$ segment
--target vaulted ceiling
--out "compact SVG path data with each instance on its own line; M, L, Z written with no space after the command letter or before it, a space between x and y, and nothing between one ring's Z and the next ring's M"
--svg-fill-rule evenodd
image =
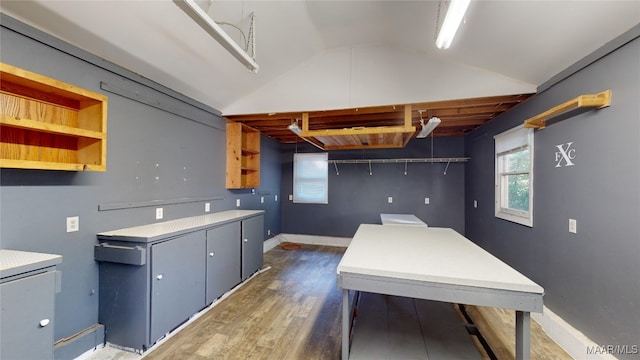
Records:
M443 51L436 48L434 42L437 27L446 10L447 1L200 1L199 5L215 20L234 24L247 33L251 12L256 16L256 57L260 68L257 74L249 72L206 33L171 0L133 1L101 1L1 0L0 5L2 12L219 110L229 119L246 122L278 140L285 142L297 140L285 127L307 111L311 123L319 128L331 126L350 127L387 125L399 119L394 109L410 103L413 126L419 126L419 109L425 110L424 115L440 116L443 121L435 135L462 135L525 99L543 83L561 71L640 22L640 1L473 1L451 48ZM221 26L236 41L241 42L240 31L230 25Z

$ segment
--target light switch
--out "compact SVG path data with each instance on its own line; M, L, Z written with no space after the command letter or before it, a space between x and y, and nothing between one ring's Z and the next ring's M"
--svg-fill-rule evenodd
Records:
M577 233L577 223L575 219L569 219L569 232L572 233Z
M260 202L263 203L264 203L264 196L261 196Z
M293 195L291 194L289 194L289 200L292 201L293 199Z
M240 199L236 199L236 207L240 207Z
M205 203L205 212L210 212L210 203Z
M156 219L162 219L163 217L163 208L156 208Z
M393 201L393 199L390 195L388 198L388 202L390 205Z
M430 199L429 197L425 197L424 203L427 205L430 203Z
M478 203L477 200L474 200L474 204L473 202L474 206L474 208L477 208L478 207Z

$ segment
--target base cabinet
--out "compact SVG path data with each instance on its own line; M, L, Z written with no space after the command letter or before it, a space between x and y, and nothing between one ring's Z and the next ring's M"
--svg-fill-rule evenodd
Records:
M106 341L123 348L143 352L171 331L262 267L263 241L263 216L261 211L252 211L236 220L230 220L228 216L219 223L192 228L186 225L202 219L198 217L174 220L172 224L160 223L149 225L149 237L143 236L145 226L114 231L119 234L115 237L112 232L98 234L99 243L95 248L95 259L100 263L99 306L99 322L105 326ZM182 227L178 236L175 232L163 233L157 229L173 229Z
M240 263L241 265L241 244L239 240L241 236L241 227L239 222L233 222L207 231L207 258L206 301L207 305L241 282ZM230 239L237 239L237 241L230 241Z
M12 360L23 359L53 359L54 320L55 273L48 272L21 279L0 284L0 302L1 306L0 319L0 359Z
M205 254L203 250L204 239L204 233L200 231L183 236L177 239L157 243L151 246L151 333L150 342L159 339L205 306Z
M264 221L264 216L256 216L242 221L242 280L246 279L261 268L263 264L263 255L264 239L263 235Z
M54 341L55 307L55 294L61 290L61 272L56 270L56 266L62 262L62 256L58 255L12 250L0 249L0 359L5 360L39 359L53 359L54 355L53 345Z

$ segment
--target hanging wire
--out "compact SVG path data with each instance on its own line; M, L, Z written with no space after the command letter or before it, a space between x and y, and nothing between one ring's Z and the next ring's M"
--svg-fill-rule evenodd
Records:
M444 175L448 174L447 173L447 170L450 164L450 161L448 161L444 171Z
M369 161L368 165L369 163L369 174L371 177L372 173L371 161Z
M338 169L337 163L334 162L335 169L336 171L336 175L338 176L340 175Z
M405 161L405 165L404 174L406 177L407 173L407 167L408 161Z

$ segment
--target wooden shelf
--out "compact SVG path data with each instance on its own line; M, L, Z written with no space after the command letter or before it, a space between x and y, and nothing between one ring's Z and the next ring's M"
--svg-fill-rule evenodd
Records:
M238 123L227 123L227 140L226 181L226 188L231 189L253 188L260 186L260 132L248 126Z
M524 126L528 128L543 129L546 127L546 121L553 117L578 108L589 107L602 108L610 106L611 98L611 90L609 89L596 94L587 94L579 96L554 107L544 112L530 118L524 121Z
M106 171L106 159L107 97L81 88L6 64L0 62L0 167L34 169L80 171Z

